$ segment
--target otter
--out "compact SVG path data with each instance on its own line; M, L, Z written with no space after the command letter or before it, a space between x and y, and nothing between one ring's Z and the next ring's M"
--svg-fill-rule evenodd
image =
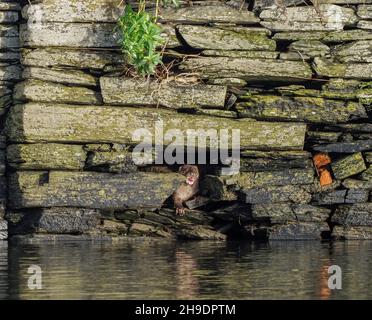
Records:
M199 170L197 166L189 165L184 165L179 168L179 173L186 177L186 181L182 183L182 184L173 194L173 198L174 206L177 215L181 215L181 216L185 214L185 208L183 207L183 203L189 200L195 196L199 191Z

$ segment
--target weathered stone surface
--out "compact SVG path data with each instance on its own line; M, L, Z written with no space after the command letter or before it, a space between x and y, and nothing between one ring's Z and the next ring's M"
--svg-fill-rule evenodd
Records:
M21 7L19 3L11 2L1 2L0 5L0 11L20 11L21 9Z
M329 55L330 51L330 49L328 46L317 40L300 40L293 42L289 45L288 50L291 52L297 53L303 58L309 57L311 58L316 57L320 57Z
M182 23L203 24L212 22L225 23L245 24L243 25L255 24L259 22L259 18L255 16L253 12L237 9L231 6L217 5L209 6L194 6L176 9L170 7L165 9L162 9L159 15L159 22L171 22Z
M20 171L10 175L9 182L9 206L14 209L19 208L50 207L61 207L66 206L105 209L117 209L149 207L154 208L160 208L163 203L178 187L180 183L184 181L184 177L176 173L162 174L143 173L127 174L120 175L107 173L85 172L51 171L49 172L27 171Z
M352 189L364 189L368 190L371 189L372 191L372 181L370 180L363 180L351 179L347 179L342 183L345 188Z
M270 51L250 51L238 50L234 51L230 50L204 50L201 54L202 56L217 57L243 58L255 59L275 59L277 58L279 54L278 52Z
M240 117L248 117L257 119L297 121L302 121L318 123L340 123L353 119L368 118L364 107L358 103L310 97L285 97L270 95L253 95L246 98L245 101L237 104L236 108Z
M266 31L259 29L253 29L238 27L233 28L213 27L212 28L208 27L191 25L181 25L176 28L180 34L188 45L194 48L199 49L235 50L262 50L275 51L276 45L275 41L268 39Z
M56 0L43 0L43 2L39 4L25 5L22 10L22 16L30 22L46 21L47 22L116 22L122 13L125 5L123 1L118 3L116 0L88 0L80 1L68 0L63 2Z
M333 190L335 191L318 193L314 194L312 200L318 204L319 205L341 204L345 203L346 193L347 195L347 190Z
M193 72L198 71L203 78L217 78L232 77L241 78L247 80L272 81L296 81L308 79L312 77L312 72L308 64L298 61L288 61L268 59L253 59L218 57L200 57L198 58L188 59L179 66L183 70ZM223 70L220 66L224 66Z
M281 225L276 225L269 228L268 233L268 239L271 240L314 240L321 239L321 234L324 232L329 232L329 228L327 223L320 223L298 222L294 222Z
M224 108L225 100L227 91L227 87L223 86L216 86L199 84L187 86L178 84L174 81L167 84L160 84L154 81L148 82L138 81L135 79L124 77L125 78L109 77L101 77L100 81L103 99L106 104L131 106L135 105L156 106L162 106L175 109L180 108L199 107Z
M335 226L332 231L332 237L336 239L345 240L372 240L372 227L366 226Z
M284 169L297 168L301 169L308 168L312 168L311 154L304 151L290 152L265 152L259 151L245 150L241 152L240 167L240 172L246 172L275 171L279 171Z
M366 166L365 164L364 159L361 153L357 153L350 155L336 161L331 164L332 170L336 178L341 180L366 170Z
M336 59L342 63L354 63L352 62L361 63L372 63L372 40L368 41L367 40L363 41L357 41L335 47L333 52Z
M7 160L9 166L16 169L29 170L56 170L60 169L73 170L80 170L84 168L86 157L86 153L83 149L83 146L77 145L69 145L50 143L48 144L25 144L9 145L7 149Z
M326 208L318 207L306 204L275 203L276 204L256 204L252 205L252 217L256 220L261 220L266 221L272 223L281 223L291 221L316 222L323 222L327 220L332 210Z
M86 162L87 168L92 169L92 168L99 171L111 172L124 173L128 173L137 171L137 167L133 160L132 153L128 149L119 150L101 151L93 152L89 154Z
M20 46L19 36L4 36L0 34L0 44L1 48L19 48ZM1 28L0 31L1 33Z
M368 181L371 181L372 183L372 165L369 165L367 169L368 170L366 170L360 175L361 179ZM366 162L369 163L370 163L370 159L368 155L366 155L365 158Z
M338 207L333 215L331 220L333 223L340 224L346 226L372 226L372 203L359 203L361 204L347 205L343 205Z
M171 129L178 129L186 135L186 129L225 129L229 130L240 129L240 143L243 148L282 150L302 150L304 141L306 126L302 124L255 122L222 118L179 114L168 110L137 108L120 108L114 107L54 105L38 103L31 103L15 106L7 119L7 132L11 142L43 142L47 141L60 142L120 143L127 144L133 144L133 132L138 129L143 128L154 134L155 121L163 120L164 133ZM199 138L207 136L207 132L200 132ZM193 140L188 145L196 145ZM184 145L184 141L177 143ZM53 122L52 119L59 119Z
M312 161L309 159L299 158L301 159L284 159L286 158L281 159L259 158L240 158L240 172L247 172L274 171L278 171L290 168L297 168L299 169L312 167Z
M313 150L321 152L326 152L347 153L351 153L364 151L371 150L372 148L372 140L357 140L359 141L347 142L341 142L328 144L313 146Z
M0 52L0 61L3 62L18 62L20 58L20 55L18 51L17 53L17 50L8 49L10 50L8 50L4 52Z
M365 155L365 159L367 163L371 164L372 162L372 152L367 152L363 155Z
M103 51L59 48L38 48L34 49L22 49L21 61L22 65L28 66L45 67L72 67L80 69L104 69L106 65L115 64L120 64L124 62L122 54L117 52L101 50Z
M372 64L355 63L345 64L338 63L318 57L314 59L313 66L316 72L319 76L323 76L336 78L359 79L372 79Z
M19 17L19 13L15 11L0 11L0 23L15 23L18 21Z
M265 186L279 186L290 185L305 184L309 184L313 183L314 179L314 170L311 168L307 169L288 169L280 171L274 171L252 172L244 172L239 175L238 183L240 187L246 190L251 188Z
M345 202L347 204L359 203L363 203L368 202L369 198L369 190L361 189L350 189L352 190L348 190L346 195Z
M372 20L372 5L368 5L362 4L358 6L357 14L360 18L365 19L367 19Z
M100 222L98 211L93 209L75 208L70 208L49 208L35 209L24 212L12 212L7 214L7 218L9 222L9 233L12 235L30 233L42 233L65 234L80 234L95 230L98 226Z
M368 20L362 20L358 22L357 27L361 29L372 30L372 21Z
M16 64L12 64L14 65L10 65L0 66L0 79L2 79L4 81L14 81L21 80L22 69L21 69L20 65Z
M14 94L13 96L14 100L19 102L24 101L51 102L60 103L83 104L91 104L95 105L100 104L102 99L99 94L94 90L82 87L73 87L57 83L48 82L39 80L26 80L16 85L14 89Z
M255 0L253 7L254 11L259 12L260 12L265 9L276 7L279 10L283 8L284 7L289 7L298 5L302 3L302 1L300 0L282 0L280 3L274 0Z
M92 24L76 23L43 23L27 24L20 24L20 33L21 45L27 47L87 47L92 48L118 47L118 42L120 38L120 34L115 31L115 24L99 23Z
M272 8L262 11L260 15L262 25L267 28L274 31L287 31L291 30L296 31L310 31L342 30L346 26L352 25L356 23L358 19L353 9L334 5L323 4L316 7L311 6L307 6L286 8L285 12L282 12L276 8Z
M306 136L306 140L309 141L317 143L322 143L337 142L342 134L341 132L331 132L313 131L308 131Z
M309 203L311 199L311 194L304 189L300 186L265 186L241 191L241 200L246 203L256 204L265 203L263 204L270 203L292 202L295 203Z
M281 32L275 33L275 35L271 38L278 41L285 40L283 41L312 40L318 40L324 43L336 43L349 41L364 40L372 40L372 32L365 30L356 29L354 30L350 30L334 31L330 32L326 31L320 31L298 32Z
M23 79L35 79L44 81L48 81L60 83L68 85L95 86L97 86L98 80L93 76L89 74L82 71L76 70L69 70L66 73L66 69L58 69L44 68L32 67L28 67L24 69L22 75Z

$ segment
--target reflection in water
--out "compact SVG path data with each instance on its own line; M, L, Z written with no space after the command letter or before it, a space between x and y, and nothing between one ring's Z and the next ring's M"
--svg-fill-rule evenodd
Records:
M217 242L186 242L133 240L128 242L110 243L72 242L30 244L0 243L0 299L12 298L17 299L166 299L372 299L372 281L370 275L372 260L372 242L331 242L304 241L259 243ZM28 267L35 264L41 266L43 273L43 290L31 290L27 288ZM343 270L343 290L328 290L328 266L338 264Z

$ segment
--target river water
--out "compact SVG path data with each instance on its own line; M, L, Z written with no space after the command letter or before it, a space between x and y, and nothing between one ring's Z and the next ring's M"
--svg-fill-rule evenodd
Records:
M21 244L0 242L0 299L372 299L372 241L327 242L309 241L295 241L262 243L236 242L177 242L169 241L133 240L119 243L68 242L33 244ZM332 290L328 288L328 269L329 265L339 265L342 271L342 290ZM34 265L41 267L41 289L30 289L28 285L31 274L27 273L29 267Z

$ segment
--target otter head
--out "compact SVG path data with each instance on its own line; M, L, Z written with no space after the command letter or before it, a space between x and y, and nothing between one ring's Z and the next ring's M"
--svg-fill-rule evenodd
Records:
M186 178L186 182L188 185L192 185L198 180L199 176L199 171L197 167L197 166L188 165L184 165L179 168L179 173L185 176Z

